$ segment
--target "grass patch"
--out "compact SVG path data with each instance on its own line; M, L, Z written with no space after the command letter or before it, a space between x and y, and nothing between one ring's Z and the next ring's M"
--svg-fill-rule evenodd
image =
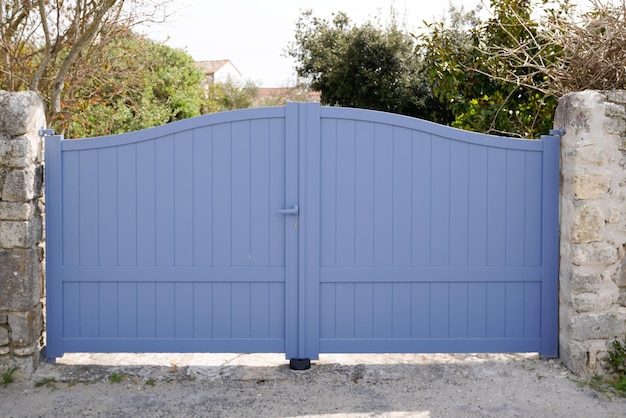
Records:
M41 380L36 382L35 383L35 387L39 388L40 387L44 387L44 386L52 390L53 391L57 389L56 383L57 383L56 379L54 378L45 378Z
M17 370L19 368L15 366L11 366L3 372L0 378L0 385L1 383L5 389L9 384L14 382L15 379L13 375Z
M121 373L113 372L109 377L109 382L113 384L121 383L125 378L126 377L125 374Z
M617 396L626 397L626 336L624 341L615 340L611 344L611 348L607 351L607 355L603 360L607 367L608 375L605 376L597 374L590 379L580 383L600 392Z

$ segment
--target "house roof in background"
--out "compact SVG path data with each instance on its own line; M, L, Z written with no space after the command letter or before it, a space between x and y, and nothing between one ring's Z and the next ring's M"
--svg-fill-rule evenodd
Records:
M202 70L206 75L215 74L219 70L225 66L230 63L230 64L240 76L241 74L239 71L232 63L228 58L223 60L199 61L195 62L196 67Z

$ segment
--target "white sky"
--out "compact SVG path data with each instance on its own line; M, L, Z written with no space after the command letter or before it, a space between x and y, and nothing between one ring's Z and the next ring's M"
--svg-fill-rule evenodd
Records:
M185 49L196 61L229 59L242 74L244 79L265 87L277 87L295 84L296 77L293 60L283 56L288 44L294 40L295 23L303 10L312 9L315 16L331 20L333 12L343 11L355 22L360 23L379 16L382 22L388 21L392 4L411 31L419 28L424 20L441 19L448 7L448 0L225 0L219 1L197 0L175 0L177 12L170 22L151 29L148 35L153 39L161 41L172 47ZM481 0L451 0L456 5L462 4L469 8L479 4Z

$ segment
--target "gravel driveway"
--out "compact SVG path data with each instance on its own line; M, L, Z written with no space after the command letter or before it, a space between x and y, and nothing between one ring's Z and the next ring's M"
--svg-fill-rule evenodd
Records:
M57 365L42 364L31 381L13 383L0 390L0 416L5 417L298 417L566 417L626 417L626 399L609 396L582 385L556 360L543 360L534 355L324 355L307 371L291 371L282 355L195 354L121 355L67 354Z

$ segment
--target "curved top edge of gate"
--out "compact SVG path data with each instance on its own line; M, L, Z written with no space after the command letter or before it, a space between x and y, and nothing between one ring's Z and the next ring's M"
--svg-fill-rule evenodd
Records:
M322 106L318 103L289 103L285 106L243 109L209 114L168 123L163 125L126 133L113 135L64 141L62 146L64 150L81 150L121 146L151 140L166 136L191 130L220 124L250 120L276 118L286 118L288 107L302 105L307 108L317 107L321 118L350 120L381 124L418 131L446 139L490 147L534 151L543 151L543 141L511 138L501 136L484 134L463 130L412 117L380 111L354 108Z
M82 150L96 148L112 147L141 142L194 129L226 123L249 120L275 118L285 118L285 107L265 107L263 108L255 108L227 111L203 115L169 123L162 125L131 132L113 135L88 138L72 139L67 141L63 141L63 149L68 150Z
M321 107L321 118L329 118L360 121L374 123L385 124L396 127L411 129L451 140L491 147L532 151L539 151L543 150L543 141L532 139L520 139L488 134L479 133L455 128L421 119L402 115L372 110L354 108L336 107Z

